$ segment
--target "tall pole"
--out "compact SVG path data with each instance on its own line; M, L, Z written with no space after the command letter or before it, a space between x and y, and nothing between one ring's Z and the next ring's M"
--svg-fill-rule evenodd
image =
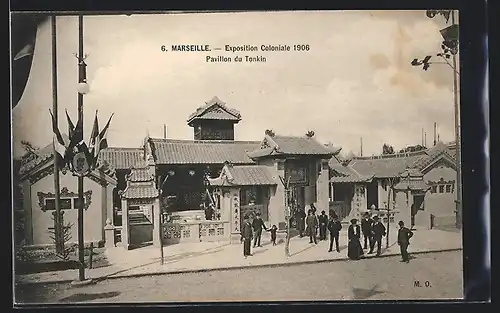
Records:
M452 56L453 68L455 69L453 72L453 86L454 106L455 128L455 138L456 166L457 179L456 187L456 227L461 229L462 225L462 220L461 185L461 169L460 136L459 108L458 91L458 72L456 55L454 53ZM451 10L451 15L452 25L455 25L455 10Z
M361 136L360 141L360 155L362 158L363 154L363 140Z
M58 164L57 159L58 154L54 143L53 149L54 161L54 179L55 201L55 227L54 232L56 253L62 253L63 247L64 241L63 243L62 227L61 223L62 221L61 217L60 196L60 180ZM52 36L52 86L53 108L53 115L55 120L56 126L58 123L58 109L57 86L57 60L56 19L56 15L51 16Z
M389 242L390 222L389 210L390 206L390 200L391 192L393 185L392 178L389 178L389 185L387 197L387 208L386 206L387 211L386 216L387 220L386 239L386 247L388 250L389 246Z
M78 211L78 239L79 273L79 280L84 282L85 278L84 246L84 196L83 198L84 190L84 176L78 176L78 204L79 202ZM78 19L79 33L79 48L78 57L79 65L78 63L79 75L79 83L86 82L85 71L83 39L83 15L79 15ZM78 92L78 118L81 129L79 130L83 136L83 94Z
M434 138L433 142L433 146L437 145L436 144L436 139L437 127L437 123L434 123L434 135L433 140Z

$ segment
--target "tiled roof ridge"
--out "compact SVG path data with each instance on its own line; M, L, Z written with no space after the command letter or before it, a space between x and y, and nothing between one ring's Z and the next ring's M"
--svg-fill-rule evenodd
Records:
M429 151L431 149L426 149L428 150L423 150L411 152L399 153L390 154L384 155L366 156L360 157L362 156L354 156L352 159L353 161L358 160L372 160L385 159L398 158L402 158L411 156L426 155Z
M199 144L203 143L204 144L218 143L219 144L258 144L262 141L248 141L226 140L203 140L181 139L174 139L154 138L150 138L151 141L162 143L184 143Z
M139 150L143 150L143 148L141 147L133 148L135 147L108 147L100 151L113 150L131 150L135 151Z
M197 108L196 111L189 115L188 120L188 122L195 118L200 116L215 105L219 105L222 108L227 112L237 118L241 118L241 114L238 110L228 107L225 102L221 100L216 96L213 96L211 100L207 102L202 106Z

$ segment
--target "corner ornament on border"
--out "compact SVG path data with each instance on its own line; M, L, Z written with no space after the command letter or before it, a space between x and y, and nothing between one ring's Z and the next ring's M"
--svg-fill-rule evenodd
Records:
M45 204L45 200L55 198L55 194L50 192L45 193L43 192L38 192L37 195L39 199L38 203L40 207L43 212L47 211L46 205ZM63 187L61 190L60 197L63 198L78 198L78 194L73 192L70 192L67 187ZM87 210L90 206L91 204L92 190L87 190L89 191L84 192L84 209Z

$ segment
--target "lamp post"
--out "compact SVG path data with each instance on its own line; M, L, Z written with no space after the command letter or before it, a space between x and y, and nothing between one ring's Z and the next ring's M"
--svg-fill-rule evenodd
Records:
M78 82L78 120L81 122L77 125L80 129L74 131L76 131L83 135L83 96L89 91L89 87L86 81L86 65L84 61L83 36L83 15L79 15L78 19L79 35L78 69L78 73L79 77ZM84 176L86 175L82 174L78 176L78 246L79 268L79 281L81 282L85 281L85 272L84 249Z

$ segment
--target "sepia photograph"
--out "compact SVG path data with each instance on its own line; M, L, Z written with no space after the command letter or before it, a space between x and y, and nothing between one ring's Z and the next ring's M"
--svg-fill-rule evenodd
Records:
M101 14L59 14L11 12L13 207L13 277L15 305L77 304L341 301L418 300L456 300L464 298L462 227L462 209L460 117L459 10L372 11L124 12Z

